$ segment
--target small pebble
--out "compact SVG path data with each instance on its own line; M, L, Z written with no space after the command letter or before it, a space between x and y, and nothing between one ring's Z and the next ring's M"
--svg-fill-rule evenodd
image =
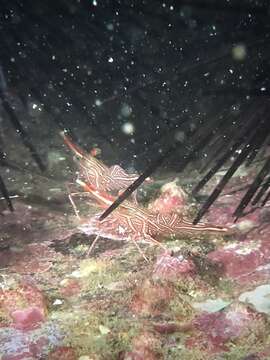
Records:
M63 304L63 301L59 299L56 299L53 303L53 305L59 305Z

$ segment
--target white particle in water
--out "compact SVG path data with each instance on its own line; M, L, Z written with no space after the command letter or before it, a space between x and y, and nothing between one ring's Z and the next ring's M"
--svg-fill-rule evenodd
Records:
M132 111L132 109L128 104L124 103L122 106L121 111L121 115L124 117L129 117L131 115Z
M183 142L185 139L185 133L182 131L177 131L175 134L175 140L181 142Z
M113 31L114 29L114 25L111 23L107 24L106 26L109 31Z
M245 59L247 54L246 46L243 44L237 44L239 45L235 45L232 49L232 56L234 60L236 60L241 61Z
M134 125L130 122L126 122L121 126L121 130L122 130L124 134L131 135L133 134L135 130Z

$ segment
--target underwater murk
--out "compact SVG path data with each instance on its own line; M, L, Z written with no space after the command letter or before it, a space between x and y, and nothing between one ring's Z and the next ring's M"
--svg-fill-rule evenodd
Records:
M199 205L188 195L190 182L197 177L195 169L190 168L182 174L161 172L148 179L140 190L124 202L106 218L100 221L99 217L122 191L137 178L138 174L129 174L119 165L102 158L102 150L85 152L65 133L55 134L55 142L59 144L56 159L50 164L54 172L61 172L68 167L72 171L70 180L53 183L37 176L30 191L23 178L17 177L18 196L13 199L16 211L12 213L3 208L1 212L0 291L0 352L2 360L38 359L61 360L93 360L218 359L270 359L270 330L268 317L270 310L270 277L269 206L259 208L234 223L232 214L242 195L250 175L240 168L230 184L200 223L194 226L191 221ZM222 174L218 172L204 190L203 196L209 194Z

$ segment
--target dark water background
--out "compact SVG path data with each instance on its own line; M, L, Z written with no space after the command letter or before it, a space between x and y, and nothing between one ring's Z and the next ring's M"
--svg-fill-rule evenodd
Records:
M196 129L213 121L212 130L222 135L238 129L238 123L254 115L258 108L266 106L264 100L268 93L269 74L269 22L267 1L234 1L229 3L225 1L140 1L49 1L1 1L1 38L0 58L3 76L1 82L22 126L28 131L33 143L44 162L50 149L60 146L61 140L54 136L64 128L69 129L76 140L87 149L96 145L103 149L103 160L121 164L128 168L143 170L151 160L171 142L188 138ZM2 110L1 120L3 151L7 151L11 139L7 139L8 128L12 127L6 112ZM178 151L162 166L176 169L184 150L180 145ZM197 158L205 159L206 153L218 151L216 146L197 154ZM20 158L21 142L15 137L18 161L25 166ZM218 130L226 123L225 131Z

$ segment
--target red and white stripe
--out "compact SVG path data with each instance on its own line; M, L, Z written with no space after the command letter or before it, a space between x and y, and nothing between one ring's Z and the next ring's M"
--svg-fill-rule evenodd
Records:
M131 239L135 241L140 239L149 241L156 242L155 238L170 236L188 232L188 233L197 232L227 232L228 228L221 227L203 223L195 225L180 215L176 213L166 215L158 214L127 201L125 201L106 218L103 221L95 220L95 227L98 235L104 236L107 230L111 236L105 236L120 239ZM111 205L115 199L114 197L100 191L78 179L77 183L80 185L94 197L101 207L107 207Z

